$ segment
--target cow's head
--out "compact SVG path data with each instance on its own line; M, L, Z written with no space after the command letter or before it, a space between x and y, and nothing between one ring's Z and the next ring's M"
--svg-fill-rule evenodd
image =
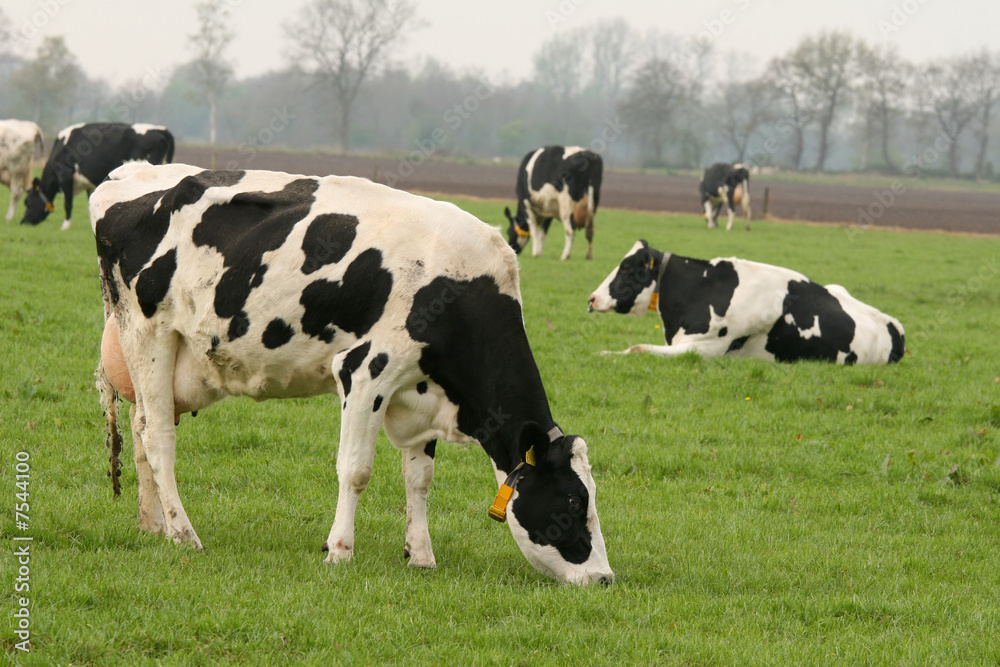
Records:
M517 254L523 249L530 237L530 234L527 222L520 213L516 216L512 215L509 207L506 207L504 212L510 223L508 230L508 239L510 245Z
M588 312L607 312L612 310L622 314L641 315L649 311L661 263L666 260L665 254L650 248L646 240L639 240L633 246L620 263L590 296Z
M30 224L37 225L46 219L49 213L53 211L54 207L51 201L46 197L41 188L41 182L36 177L25 198L25 214L21 224Z
M610 583L614 576L609 564L595 501L596 490L587 455L587 446L580 436L563 435L557 428L547 433L538 424L528 423L522 428L519 440L522 455L527 461L514 470L506 480L513 492L505 514L517 544L528 561L542 573L564 583L586 584L594 582Z

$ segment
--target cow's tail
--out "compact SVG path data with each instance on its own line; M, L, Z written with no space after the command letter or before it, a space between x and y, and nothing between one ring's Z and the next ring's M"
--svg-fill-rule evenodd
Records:
M44 136L41 129L38 128L35 136L34 141L40 155L44 157Z
M594 155L594 163L591 170L591 176L587 193L587 200L588 220L586 232L586 237L588 242L592 242L594 235L594 218L599 205L599 201L603 172L603 161L600 155Z
M121 492L120 478L121 472L121 466L120 455L122 447L122 438L119 431L118 422L120 402L118 394L111 382L105 369L102 354L95 372L96 384L105 418L106 438L106 446L109 450L109 465L108 474L111 478L114 496L119 496ZM105 323L109 317L114 317L107 281L114 279L102 273L101 279L104 305Z

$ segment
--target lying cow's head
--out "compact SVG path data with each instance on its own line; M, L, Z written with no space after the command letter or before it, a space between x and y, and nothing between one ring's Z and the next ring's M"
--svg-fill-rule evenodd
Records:
M30 224L37 225L46 219L49 213L53 211L54 207L51 201L46 197L41 188L41 182L36 177L25 198L25 214L21 224Z
M507 520L516 542L527 560L540 572L564 583L586 584L593 582L610 583L614 576L609 564L595 501L595 485L587 455L587 446L581 437L558 433L552 439L538 424L527 424L522 430L520 438L522 453L529 462L518 467L507 479L514 492L507 508Z
M665 259L665 254L650 247L645 240L639 240L633 246L620 263L590 296L588 312L607 312L613 310L621 314L642 315L650 309L650 303L656 287L656 281L661 264Z
M520 214L516 217L512 215L509 207L505 207L505 214L510 223L508 230L508 239L510 245L517 254L523 249L530 237L530 234L527 223Z

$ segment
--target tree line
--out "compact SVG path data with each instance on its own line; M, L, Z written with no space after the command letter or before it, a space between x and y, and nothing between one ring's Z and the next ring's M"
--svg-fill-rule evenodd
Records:
M60 35L34 39L34 53L14 52L11 24L0 9L0 116L36 120L49 134L74 122L97 120L164 123L184 142L236 145L247 168L261 149L276 147L481 158L516 158L540 144L576 144L596 149L612 165L663 168L701 168L718 159L793 170L853 170L998 179L998 149L990 143L998 124L996 109L1000 88L1000 54L982 50L924 63L909 62L887 43L872 44L845 32L829 31L803 37L789 52L760 65L746 54L726 53L708 33L688 39L654 29L640 30L622 18L556 31L534 52L532 73L521 80L497 80L480 71L427 58L405 65L394 59L400 44L424 25L411 0L311 0L286 25L285 61L270 74L236 80L227 52L233 36L229 15L239 2L199 2L189 38L188 60L169 71L149 70L116 87L82 69Z

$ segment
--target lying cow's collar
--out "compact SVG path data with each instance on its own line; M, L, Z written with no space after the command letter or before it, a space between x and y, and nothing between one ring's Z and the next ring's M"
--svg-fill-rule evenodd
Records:
M661 287L662 279L670 253L664 252L660 262L660 266L658 270L656 281L656 286L651 296L648 311L657 311L658 306L659 294ZM651 257L651 265L654 260Z
M504 522L506 518L506 508L517 484L523 475L528 471L528 467L534 467L537 463L533 446L525 454L525 460L519 463L511 472L501 486L489 510L489 516L499 522ZM551 443L565 435L557 425L547 432Z

